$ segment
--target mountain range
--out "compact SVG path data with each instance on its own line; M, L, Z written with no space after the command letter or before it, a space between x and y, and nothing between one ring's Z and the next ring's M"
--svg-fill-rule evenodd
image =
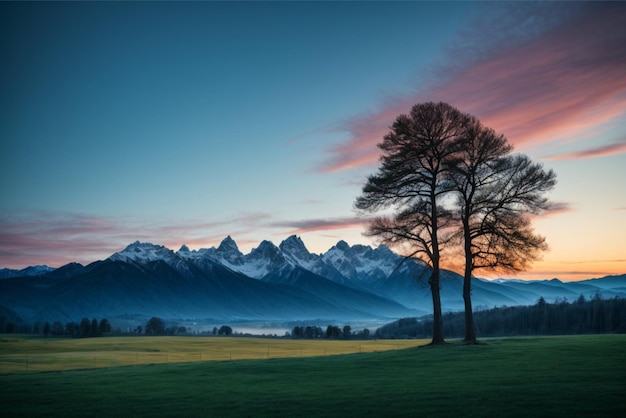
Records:
M86 265L71 263L56 269L45 266L35 266L20 270L0 269L0 308L13 312L25 321L51 320L76 321L83 317L106 317L114 324L130 324L154 316L169 320L200 323L215 323L230 321L350 321L387 320L427 314L433 309L428 283L429 267L418 260L404 258L384 246L349 245L341 240L324 254L311 254L298 236L291 236L277 246L266 240L245 256L230 235L216 248L193 250L184 245L177 252L160 245L135 242L106 259ZM563 282L557 279L533 281L473 279L472 296L475 309L534 304L541 297L550 302L560 298L573 300L582 295L589 298L598 294L604 298L626 297L626 274L576 282ZM451 271L443 270L441 280L441 294L444 311L456 311L463 309L461 276Z

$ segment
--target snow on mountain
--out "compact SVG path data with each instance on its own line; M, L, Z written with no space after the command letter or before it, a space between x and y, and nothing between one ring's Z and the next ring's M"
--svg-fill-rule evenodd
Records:
M239 271L253 278L260 279L273 271L279 271L285 268L289 265L284 255L279 248L269 241L264 240L260 245L244 257L245 263Z
M176 254L171 250L161 245L156 245L149 243L142 243L137 241L127 246L125 249L110 256L108 259L114 261L132 261L140 263L144 263L161 260L169 263L171 261L176 257Z
M369 246L359 245L355 245L351 247L344 241L340 241L322 256L323 260L332 266L347 278L358 281L369 280L382 280L387 279L401 264L404 258L392 252L388 247L382 245L375 249Z
M217 248L202 249L190 251L186 246L181 247L177 254L200 267L209 260L235 271L256 279L261 279L270 273L288 273L297 266L324 276L340 276L339 272L329 271L329 266L317 255L309 253L301 239L294 235L283 241L278 247L269 241L264 241L256 248L246 255L241 253L235 241L228 235Z
M139 265L145 265L154 262L164 262L177 271L185 276L191 275L190 266L186 259L179 254L161 245L157 245L149 243L143 243L136 241L128 246L123 250L112 255L107 259L113 261L132 262Z
M234 240L229 235L216 247L192 250L184 244L176 253L161 245L135 242L104 260L85 266L71 264L47 273L45 268L32 267L29 272L42 271L41 277L25 280L8 278L0 282L0 305L14 306L16 311L39 315L42 306L47 306L53 288L59 298L58 306L48 306L49 313L70 309L77 317L97 308L109 312L145 314L158 312L176 319L188 315L212 315L216 317L295 318L357 317L361 315L392 316L431 311L432 303L428 285L429 269L424 263L398 255L385 246L348 245L345 241L340 241L324 254L311 254L298 236L288 237L278 246L266 240L247 254L242 254ZM562 297L572 301L581 295L592 299L597 293L606 298L626 297L626 275L570 283L555 280L531 281L501 280L491 281L475 279L472 285L472 296L475 307L509 306L534 304L541 297L550 302ZM463 310L461 275L444 269L441 274L441 295L444 311ZM40 295L42 300L33 304L29 292ZM91 298L78 298L79 292L90 292ZM117 281L115 286L107 285L112 281ZM18 286L24 286L30 290L24 291Z
M243 256L234 240L228 235L220 244L218 248L215 251L213 255L229 264L235 265L239 265L243 263Z
M217 248L213 247L196 250L191 250L184 244L176 254L203 270L204 270L216 263L236 272L242 273L249 277L260 279L265 275L273 268L277 268L277 264L281 264L285 263L284 258L278 249L270 241L263 241L258 248L254 249L248 254L244 256L240 251L235 241L228 235L220 244Z
M0 279L7 278L27 276L39 276L51 272L55 270L55 268L45 265L36 265L34 266L30 266L23 269L10 269L6 268L0 269Z
M121 251L108 258L114 261L131 261L141 264L160 260L165 262L179 271L188 270L191 263L202 270L207 271L216 263L234 271L256 279L261 279L271 273L287 274L295 268L301 268L339 283L360 287L365 283L373 283L386 280L402 263L403 258L394 253L384 245L375 249L362 245L349 246L345 241L340 241L326 253L321 255L310 253L300 237L292 235L280 243L278 247L269 241L264 241L245 256L239 249L232 237L228 236L216 247L191 250L184 245L175 253L163 246L146 243L134 242Z
M198 269L210 277L216 269L223 267L251 278L278 283L290 283L296 278L305 277L303 272L309 272L320 278L326 279L345 286L383 296L413 309L423 308L430 300L427 283L429 271L428 266L418 260L404 258L382 245L376 248L363 245L350 246L344 241L340 241L325 253L320 255L310 253L300 238L294 235L284 240L278 247L269 241L264 241L248 254L242 254L234 240L229 235L216 247L191 251L185 244L176 253L163 246L137 242L131 244L122 251L111 256L110 260L131 261L140 266L157 261L164 262L186 277L193 277ZM599 288L592 280L582 283L564 283L558 280L528 281L506 280L487 281L475 279L473 286L474 301L477 306L532 304L541 296L550 302L558 297L576 298L580 294L590 298L598 291L608 298L625 294L624 275L613 280L620 286L615 287L611 284L608 289ZM460 289L462 277L451 271L444 270L441 277L442 285L442 299L449 310L457 310L463 307Z
M309 252L303 242L299 237L292 235L282 242L279 246L280 251L284 254L285 258L293 265L299 266L309 270L312 270L319 258Z

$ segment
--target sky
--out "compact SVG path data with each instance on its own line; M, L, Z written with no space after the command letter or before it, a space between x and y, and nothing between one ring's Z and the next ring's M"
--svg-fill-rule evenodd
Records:
M535 231L546 237L550 250L528 270L508 278L577 280L626 272L626 2L568 2L138 2L0 3L0 267L19 268L43 263L56 267L74 261L86 264L107 257L136 240L161 244L176 251L184 243L192 249L215 247L229 234L245 254L265 239L277 243L296 233L312 253L323 253L340 241L377 246L376 240L363 235L368 219L354 210L354 202L366 180L378 168L379 144L395 118L417 103L440 100L479 118L486 125L505 135L516 149L557 172L558 184L549 196L556 209L534 220ZM493 277L487 272L477 271L478 277Z

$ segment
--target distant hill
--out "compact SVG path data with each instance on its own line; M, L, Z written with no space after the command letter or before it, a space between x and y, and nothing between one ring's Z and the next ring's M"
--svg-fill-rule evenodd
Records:
M377 248L360 245L350 246L342 240L324 254L311 254L297 236L290 236L278 246L266 240L248 254L242 254L232 238L226 237L218 247L191 251L185 245L175 252L163 246L136 242L106 259L85 266L74 263L56 269L38 266L18 271L3 269L0 284L0 305L26 321L48 320L75 321L83 317L106 317L113 323L140 323L153 315L165 319L199 322L222 321L285 321L312 320L341 322L345 321L388 320L431 313L432 305L428 284L429 268L422 262L401 257L383 245ZM541 297L550 302L560 299L592 298L597 294L605 298L626 297L626 274L569 283L556 280L529 281L507 280L490 281L474 278L472 296L476 309L533 304ZM463 308L461 276L451 271L443 271L441 279L441 294L444 311L458 311Z

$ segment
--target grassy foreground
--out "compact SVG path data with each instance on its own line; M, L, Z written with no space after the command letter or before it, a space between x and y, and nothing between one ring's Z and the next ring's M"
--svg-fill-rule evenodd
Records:
M481 346L453 344L443 347L412 348L374 353L359 353L347 355L254 360L173 363L58 372L5 374L0 376L0 404L6 416L217 416L563 416L626 416L626 334L562 337L493 339Z

